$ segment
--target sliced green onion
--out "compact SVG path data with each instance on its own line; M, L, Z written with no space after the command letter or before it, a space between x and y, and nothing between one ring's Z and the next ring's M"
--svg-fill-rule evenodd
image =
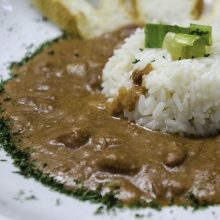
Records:
M162 48L163 39L168 32L180 33L184 33L188 32L188 29L186 28L180 27L176 25L175 26L169 25L159 24L155 24L147 23L145 27L145 47L150 48Z
M178 34L170 32L168 32L164 38L162 48L167 50L172 56L173 60L184 59L199 57L203 57L206 51L205 50L205 45L204 40L200 37L202 36L195 35L191 35L179 33Z
M172 32L169 32L165 35L162 47L163 49L167 49L167 50L172 56L173 60L176 60L182 57L182 53L183 47L180 45L176 44L173 40L176 34Z
M206 46L207 45L211 45L212 41L212 40L211 36L212 32L211 26L207 26L194 24L190 24L190 27L182 27L175 25L154 24L152 24L148 23L145 27L145 47L150 48L162 48L162 44L165 36L168 32L179 33L181 33L191 35L200 36L204 41Z
M201 36L205 43L205 45L210 46L212 43L212 28L213 27L209 26L194 24L190 24L190 29L188 33L186 34L197 35Z

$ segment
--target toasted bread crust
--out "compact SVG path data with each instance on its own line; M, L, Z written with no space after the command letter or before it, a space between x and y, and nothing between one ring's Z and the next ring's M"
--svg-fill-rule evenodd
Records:
M201 22L207 25L211 25L217 27L219 27L220 25L220 18L219 14L220 8L220 0L214 0L211 8L211 12L208 13L201 16L199 19Z
M70 10L66 7L60 1L54 0L31 0L31 1L43 14L57 25L60 29L68 31L70 33L75 34L79 34L79 31L77 26L76 17L75 15L71 14Z
M135 24L135 19L133 9L131 10L127 7L124 0L116 0L112 1L108 0L102 0L101 6L97 8L91 6L91 4L84 0L31 0L34 5L47 17L56 24L62 29L70 33L74 34L78 34L85 38L92 38L100 35L107 31L111 31L115 30L120 27L129 24ZM113 18L114 22L110 22Z
M199 18L204 8L204 4L203 0L196 0L194 4L194 6L191 13L191 19L195 20Z
M171 0L164 1L156 0L152 1L148 0L132 0L135 10L134 10L138 17L140 23L152 22L155 19L159 20L159 21L167 23L189 19L193 20L198 19L203 10L204 6L203 0L195 0L181 1L175 0L177 1ZM154 7L151 6L154 5Z
M149 0L144 1L142 0L102 0L101 6L97 8L92 7L86 0L30 0L40 11L60 28L72 34L78 34L85 38L91 38L96 37L108 31L113 31L122 26L129 24L137 24L142 25L150 21L157 16L157 10L165 7L165 13L159 19L163 22L168 23L176 19L182 9L182 4L176 12L175 5L173 10L166 6L168 4L177 3L172 1L167 3L156 1L154 10L146 10L146 7L154 5L154 3L151 4ZM188 1L184 6L188 14L182 19L198 19L203 9L203 0L190 0L194 2ZM165 17L168 14L174 13L174 17L171 16L168 21ZM159 4L160 7L155 6Z

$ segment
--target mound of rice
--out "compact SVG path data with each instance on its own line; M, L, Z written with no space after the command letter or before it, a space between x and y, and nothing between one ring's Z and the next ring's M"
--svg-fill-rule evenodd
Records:
M173 61L171 56L166 50L160 49L150 49L144 47L144 39L145 37L143 29L137 29L135 33L125 40L124 44L121 48L114 51L114 55L108 61L103 71L103 75L102 92L108 97L108 101L112 102L114 97L117 96L119 88L124 86L128 89L134 86L131 76L132 72L137 69L143 69L148 63L152 64L153 70L147 75L143 75L143 83L148 92L144 95L141 95L136 103L135 111L130 112L124 109L124 115L130 121L135 121L136 123L149 129L172 133L178 133L182 135L206 136L218 134L220 130L220 42L217 37L213 37L213 44L207 48L207 52L211 56L194 59L188 59ZM136 60L139 62L132 63ZM216 36L214 31L213 36Z

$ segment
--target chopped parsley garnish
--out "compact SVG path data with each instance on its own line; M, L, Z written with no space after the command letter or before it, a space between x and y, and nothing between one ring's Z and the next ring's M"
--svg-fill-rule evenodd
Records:
M100 208L99 206L94 214L102 214L103 212L104 207L102 206L100 206Z
M202 185L198 188L201 190L205 189L204 188Z
M65 32L63 32L62 35L50 41L48 41L43 44L38 48L34 51L36 52L26 54L26 56L19 62L11 62L9 66L10 71L11 70L16 66L21 66L25 64L36 55L40 53L44 48L51 46L52 43L59 41L59 39L64 38L65 38L69 35Z
M48 18L44 16L42 16L42 20L44 21L48 21Z
M47 54L52 55L54 54L54 50L51 50L47 52Z
M147 215L147 217L152 217L153 215L150 211Z
M56 204L57 206L61 204L59 197L56 201Z
M35 45L33 43L31 44L26 48L29 49L31 48Z
M145 215L135 214L135 217L138 218L143 218L144 216Z
M74 179L74 182L77 184L83 184L83 182L76 179Z
M204 57L209 57L211 55L209 54L204 54Z
M21 138L19 138L17 142L18 143L22 142Z
M186 197L187 198L191 201L191 206L195 207L194 208L194 210L201 209L199 210L203 209L202 210L209 206L209 205L213 205L214 202L212 202L205 200L199 200L191 190Z
M6 162L8 160L2 159L0 161L2 162Z
M10 100L10 96L9 98L8 96L4 98L4 101L6 101Z
M171 197L170 201L168 205L168 206L172 206L174 203L174 199L175 198Z
M45 168L47 165L47 163L43 163L42 166Z
M24 191L22 190L21 190L16 194L19 195L24 195Z
M16 131L11 133L14 135L19 135L20 134L20 130Z
M161 210L161 207L159 207L156 201L157 200L153 200L150 204L150 207L158 210Z
M37 200L35 196L33 195L29 196L31 197L27 197L24 199L29 200Z
M15 195L17 196L12 199L19 200L20 200L24 194L24 192L25 191L21 190Z
M145 208L149 205L148 204L145 200L141 200L139 201L138 201L134 204L130 207L132 208Z
M136 59L131 63L134 64L135 64L139 62L141 60Z
M4 89L4 87L7 82L8 81L1 81L0 86L0 94Z
M108 186L111 190L115 190L120 189L120 186L114 183L110 183Z
M1 113L5 111L5 109L1 109L0 112Z

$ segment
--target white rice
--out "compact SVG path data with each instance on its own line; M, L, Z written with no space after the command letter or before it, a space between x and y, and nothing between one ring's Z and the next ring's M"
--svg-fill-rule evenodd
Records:
M103 71L103 75L102 92L109 98L108 101L111 102L118 93L119 88L123 86L129 88L133 87L133 82L130 76L135 69L142 69L150 62L154 69L147 75L143 75L143 81L145 86L148 91L145 95L141 95L137 101L135 110L131 112L124 110L124 114L130 121L134 121L138 124L152 130L159 130L163 132L175 133L199 136L206 136L218 134L220 130L220 41L215 31L213 34L213 44L207 48L207 52L211 56L194 59L188 59L176 61L172 61L171 55L165 50L161 49L154 49L144 48L144 29L137 29L135 33L125 40L125 44L121 48L114 51L114 55L108 61ZM131 64L135 59L141 60L135 64Z

